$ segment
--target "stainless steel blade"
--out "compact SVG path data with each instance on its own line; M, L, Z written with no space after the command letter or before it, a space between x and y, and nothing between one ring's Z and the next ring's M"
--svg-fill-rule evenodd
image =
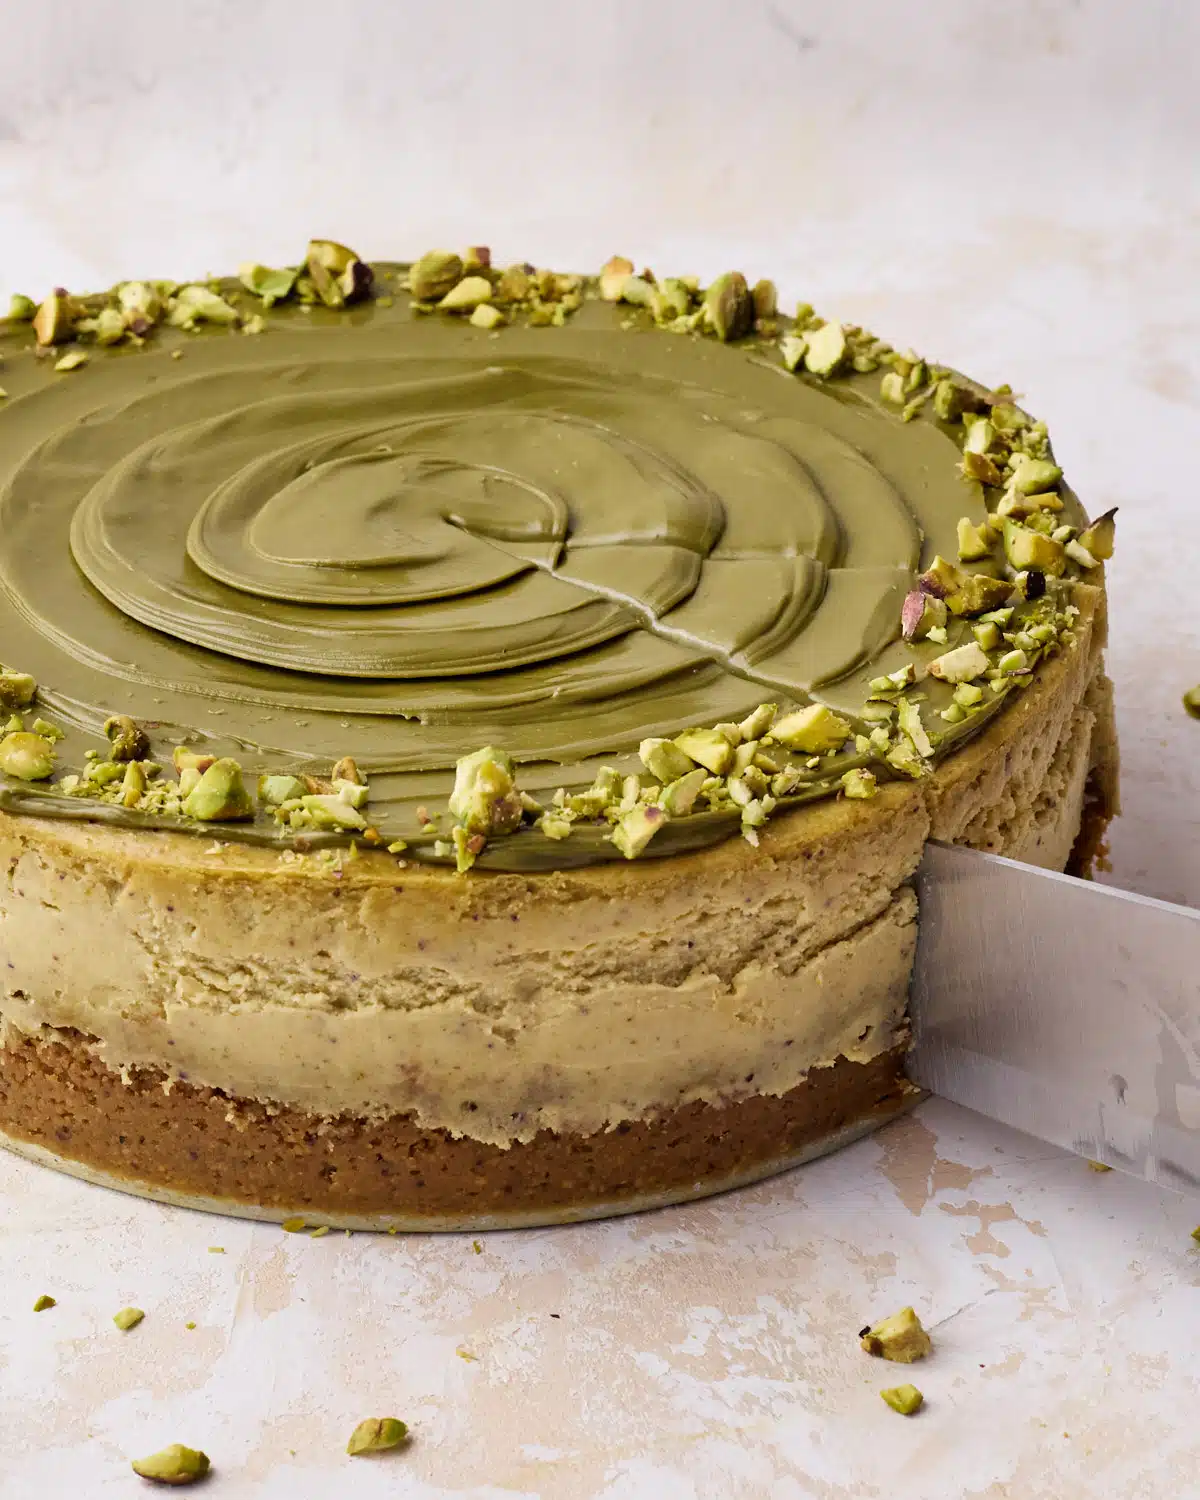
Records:
M909 1075L925 1088L1036 1137L1176 1189L1200 1191L1200 912L964 849L930 844L918 873L920 925L912 1001L914 1036Z

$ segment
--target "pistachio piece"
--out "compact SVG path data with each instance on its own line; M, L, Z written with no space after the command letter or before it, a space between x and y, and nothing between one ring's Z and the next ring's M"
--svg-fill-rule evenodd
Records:
M139 1324L145 1317L143 1310L133 1307L126 1307L117 1312L113 1317L113 1321L117 1328L123 1331L128 1331Z
M684 731L674 738L673 744L691 761L704 767L713 775L720 776L727 774L734 760L734 748L726 736L713 729L693 728Z
M65 341L71 335L74 318L74 310L68 293L63 288L57 288L39 306L32 321L33 329L38 345L44 347Z
M928 638L931 630L945 625L948 617L947 605L940 597L917 589L910 592L904 600L901 619L903 639L911 641Z
M68 352L56 361L53 367L56 372L65 373L80 369L89 362L89 357L85 351L76 349Z
M881 399L891 404L903 406L907 399L905 377L899 370L893 369L888 371L881 377L880 392Z
M953 422L959 420L965 412L973 409L978 403L978 399L970 388L950 378L942 378L935 384L932 400L933 409L937 417L946 422Z
M601 299L611 302L621 302L625 281L633 276L635 267L632 262L622 256L614 255L602 267L599 278L599 287Z
M985 574L974 574L964 578L959 587L946 598L945 603L951 614L958 616L973 616L1002 605L1009 599L1013 591L1013 584L1005 579L997 579Z
M158 1483L177 1486L190 1484L202 1479L208 1474L211 1466L208 1457L201 1451L192 1449L180 1444L173 1444L146 1458L131 1461L131 1467L139 1476Z
M115 290L119 308L129 329L139 335L143 334L163 316L163 300L158 288L150 283L142 281L131 281L119 284Z
M926 571L917 580L920 591L944 600L960 589L967 575L951 561L937 553Z
M822 704L813 704L784 716L773 725L770 733L774 739L796 751L808 754L819 754L839 749L852 734L851 724Z
M337 278L337 282L344 304L351 305L365 299L370 295L374 284L374 272L369 264L356 258L349 263Z
M318 266L336 276L340 275L353 263L359 259L356 253L348 247L337 242L323 239L311 239L308 244L305 259L306 267L311 275L314 266Z
M101 309L95 317L81 320L77 325L77 332L91 335L99 346L110 346L117 343L126 336L127 328L123 314L115 307L106 307Z
M489 837L511 833L520 826L524 812L515 784L514 765L509 753L492 746L487 746L457 761L454 786L448 805L451 816L468 831Z
M972 641L947 652L928 663L929 674L937 679L954 684L968 682L982 675L989 669L990 661L978 641Z
M276 807L284 803L302 798L306 792L305 785L296 777L284 774L266 774L260 776L257 787L259 800L266 805Z
M137 806L146 790L147 778L141 764L137 761L131 761L126 765L123 778L120 799L122 805L131 808Z
M361 813L338 793L305 794L300 800L303 811L309 815L313 827L327 831L356 831L366 828L366 822Z
M0 740L0 771L9 776L26 781L44 780L52 776L55 760L55 749L53 744L39 735L26 732L10 732Z
M21 294L13 294L10 299L7 320L13 322L32 322L37 313L37 304L30 298Z
M897 704L898 725L902 732L907 735L917 753L925 759L932 758L934 749L923 724L918 703L908 698L900 698Z
M241 768L237 761L229 758L216 759L205 771L183 801L182 811L188 817L207 822L248 820L254 816L253 802L243 783Z
M997 663L997 668L1002 674L1009 675L1024 672L1029 665L1029 661L1025 650L1016 648L1001 656Z
M33 1311L38 1312L52 1308L56 1305L56 1299L46 1294L41 1294L35 1301L33 1305Z
M26 707L33 701L37 687L35 679L31 675L0 667L0 707L10 711L14 709Z
M491 252L489 247L483 246L469 246L463 252L462 257L464 274L470 275L491 269Z
M664 787L658 799L659 805L670 817L682 817L690 813L709 774L704 767L696 767Z
M743 337L751 331L755 314L753 298L744 276L741 272L733 271L719 275L708 288L704 297L704 308L708 322L719 339L725 342Z
M1004 481L1000 470L989 456L964 449L960 468L964 477L987 485L998 486Z
M957 524L958 554L961 561L978 561L988 556L992 549L994 538L989 528L985 525L976 525L967 517L962 517Z
M780 341L780 352L785 367L790 371L795 372L803 362L807 343L805 336L793 334L787 334Z
M757 741L765 734L772 724L776 711L776 705L764 703L760 705L737 726L743 739Z
M181 287L172 302L166 321L172 326L189 330L204 322L220 325L231 325L238 322L239 315L236 309L222 297L207 287L195 283Z
M924 1399L920 1390L911 1384L904 1384L899 1386L880 1390L880 1396L889 1407L900 1414L907 1416L914 1415L922 1407Z
M1194 718L1200 718L1200 685L1184 693L1182 701L1186 712Z
M642 854L654 836L667 822L667 813L657 805L639 805L622 814L611 835L611 841L627 859L632 860Z
M847 799L869 799L877 795L878 791L877 777L871 771L860 768L852 768L843 775L840 782L843 794Z
M1063 546L1050 537L1010 519L1005 519L1003 535L1005 554L1010 566L1019 571L1031 569L1058 577L1064 571L1066 558Z
M122 762L143 760L149 753L149 738L129 715L114 715L104 722L103 731L110 741L109 756L110 760Z
M216 757L209 753L192 751L185 746L178 746L173 750L172 763L177 774L182 774L185 769L193 769L201 774L214 764Z
M1031 496L1053 490L1063 478L1060 466L1046 460L1031 457L1023 452L1016 455L1010 484L1019 495Z
M277 302L285 300L294 292L299 274L298 266L274 269L255 262L245 262L238 268L238 279L245 288L262 300L264 307L268 309Z
M1065 555L1086 571L1089 571L1099 566L1099 562L1080 541L1072 539L1064 542Z
M767 278L756 283L751 292L755 318L760 319L768 319L776 317L778 312L778 295L775 283Z
M656 322L661 325L667 325L688 314L691 306L691 293L683 281L677 278L667 278L653 290L649 305Z
M412 267L409 274L409 283L412 296L419 301L437 302L441 300L463 277L463 264L461 258L453 252L440 250L426 252Z
M390 1450L402 1445L408 1437L408 1428L404 1422L393 1417L366 1419L358 1424L351 1435L345 1451L352 1456Z
M693 769L693 759L669 740L650 738L642 741L639 747L639 756L647 770L661 783L666 784L686 775Z
M990 419L997 432L1012 433L1021 431L1030 425L1029 417L1008 400L993 404L990 414Z
M909 1306L876 1324L863 1330L860 1336L861 1347L869 1354L895 1362L910 1363L927 1355L933 1344L913 1308Z
M1114 552L1115 532L1115 516L1118 509L1114 507L1102 515L1080 534L1078 540L1093 558L1102 561L1110 560Z
M835 373L847 357L848 347L844 328L838 321L828 321L818 329L809 331L806 335L805 366L810 373L822 377L828 377Z
M353 808L361 810L369 802L369 790L367 786L358 781L354 781L338 778L334 778L332 782L333 792Z
M480 305L489 301L492 295L492 284L485 276L474 276L464 278L439 299L437 306L442 310L456 312L472 312Z
M473 311L468 320L472 326L489 331L495 330L506 322L505 316L501 310L490 302L481 302Z

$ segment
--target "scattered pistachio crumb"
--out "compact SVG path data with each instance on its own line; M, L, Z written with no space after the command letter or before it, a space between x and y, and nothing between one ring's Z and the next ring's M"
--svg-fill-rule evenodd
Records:
M456 1353L459 1358L467 1362L478 1362L478 1356L460 1346L456 1349Z
M292 1233L298 1233L303 1231L308 1227L305 1220L302 1216L294 1216L284 1219L281 1223L281 1227L285 1232Z
M208 1253L213 1254L222 1254L226 1253L224 1246L208 1246Z
M330 1232L330 1225L322 1225L311 1229L310 1238L318 1238L323 1237Z
M1099 1161L1092 1160L1088 1160L1087 1165L1090 1170L1097 1173L1106 1173L1112 1170L1111 1166Z
M33 1311L38 1312L52 1308L56 1305L56 1299L46 1294L43 1294L38 1297L33 1305Z
M408 1435L407 1425L402 1421L393 1417L365 1419L356 1426L348 1442L346 1452L352 1456L385 1451L397 1448L406 1442Z
M869 1354L895 1362L910 1363L927 1355L932 1347L930 1338L913 1308L909 1306L875 1324L864 1329L860 1334L860 1346Z
M1183 705L1186 711L1190 716L1200 719L1200 685L1188 690L1183 696Z
M197 1326L196 1321L187 1321L184 1326L188 1330L194 1330Z
M113 1323L122 1331L127 1331L138 1325L145 1317L144 1311L134 1307L125 1307L113 1316Z
M208 1457L201 1451L192 1449L180 1444L174 1444L143 1459L131 1461L131 1468L141 1477L168 1485L187 1485L202 1479L208 1474L211 1466Z
M914 1415L922 1407L924 1400L921 1390L910 1384L880 1390L881 1397L890 1408L899 1413L906 1416Z
M477 1239L472 1241L472 1247L475 1254L479 1255L483 1254L483 1244Z

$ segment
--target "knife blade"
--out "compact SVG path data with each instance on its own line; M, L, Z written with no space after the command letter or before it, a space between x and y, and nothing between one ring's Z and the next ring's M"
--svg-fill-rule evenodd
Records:
M1200 1191L1200 911L957 847L928 844L916 880L921 915L912 996L913 1046L908 1065L911 1079L933 1092L1055 1145L1178 1190Z

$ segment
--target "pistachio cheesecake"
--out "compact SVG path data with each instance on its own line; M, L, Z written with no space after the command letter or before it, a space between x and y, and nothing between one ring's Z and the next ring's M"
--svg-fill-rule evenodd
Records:
M0 740L0 1133L14 1150L97 1181L172 1201L289 1221L395 1228L464 1228L571 1220L674 1201L753 1180L859 1135L913 1100L902 1070L917 912L911 881L926 839L952 840L1048 866L1087 871L1115 805L1116 752L1101 653L1112 514L1090 524L1055 460L1045 429L1014 401L803 306L785 317L770 282L656 278L615 256L595 278L493 265L483 248L373 267L333 241L312 241L302 265L202 283L125 282L101 297L16 298L0 332L0 699L7 722Z

